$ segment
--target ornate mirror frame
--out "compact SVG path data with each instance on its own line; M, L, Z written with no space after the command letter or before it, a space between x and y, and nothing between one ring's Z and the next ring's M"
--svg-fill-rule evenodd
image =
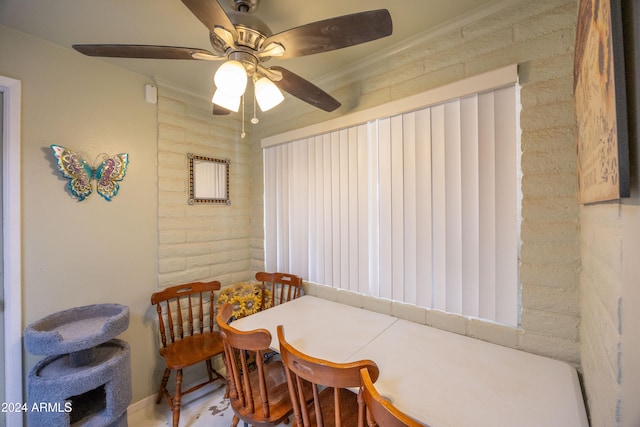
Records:
M230 159L220 159L195 155L188 152L189 168L189 197L188 202L190 205L197 204L218 204L231 205L229 193L229 177Z

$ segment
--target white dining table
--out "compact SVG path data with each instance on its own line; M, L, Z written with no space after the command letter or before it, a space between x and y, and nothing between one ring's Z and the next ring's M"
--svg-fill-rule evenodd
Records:
M272 335L271 348L278 351L277 326L283 325L287 341L303 352L315 357L336 362L347 362L364 359L374 360L380 369L380 375L375 384L377 390L397 407L413 418L432 427L502 427L588 427L588 421L576 370L565 362L494 344L390 316L307 295L289 302L235 321L231 325L240 330L267 329Z

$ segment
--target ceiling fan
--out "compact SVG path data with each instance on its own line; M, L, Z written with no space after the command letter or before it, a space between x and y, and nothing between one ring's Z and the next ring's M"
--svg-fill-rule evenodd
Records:
M244 92L248 78L253 80L256 97L263 110L282 100L281 90L327 112L337 109L341 104L333 97L307 80L280 66L266 68L261 64L272 58L291 58L326 52L372 41L392 34L392 19L387 9L381 9L350 14L318 21L273 34L267 25L252 13L258 6L260 0L228 0L234 11L227 13L216 0L181 0L185 5L209 30L212 51L196 48L149 45L109 44L76 44L72 47L85 55L103 57L204 60L227 60L216 72L215 80L217 88L213 101L213 114L227 114L231 111L237 111L241 96ZM260 96L265 100L264 108L260 100L259 91L274 91L280 100L267 99L267 95ZM234 89L232 79L240 79L239 88Z

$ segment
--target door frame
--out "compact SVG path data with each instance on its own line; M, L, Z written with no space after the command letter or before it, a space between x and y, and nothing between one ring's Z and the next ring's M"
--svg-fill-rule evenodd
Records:
M5 369L5 397L7 402L16 403L24 403L23 388L23 375L22 322L21 229L21 81L2 76L0 76L0 90L4 92L2 157L3 236L3 276L5 329L4 333ZM7 426L23 426L23 418L20 412L6 413Z

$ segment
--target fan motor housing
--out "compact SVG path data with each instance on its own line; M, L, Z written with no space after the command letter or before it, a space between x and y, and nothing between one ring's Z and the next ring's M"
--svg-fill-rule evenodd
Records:
M256 16L245 12L229 12L228 15L236 30L238 37L234 45L230 45L229 42L215 33L210 33L210 38L211 44L215 51L228 56L233 53L241 52L253 55L256 52L261 48L263 43L266 38L273 34L266 24ZM253 63L266 61L269 57L259 58L254 57ZM246 60L241 62L247 63Z
M236 30L238 34L238 38L237 43L240 46L244 46L249 48L253 50L257 50L266 38L265 34L255 29L247 27L240 25L236 25Z
M239 51L234 51L228 55L228 59L237 61L242 63L247 72L248 76L253 76L258 64L258 60L255 56L250 53Z
M254 12L257 8L259 4L259 0L229 0L229 3L234 10L244 12L250 12L248 13Z

